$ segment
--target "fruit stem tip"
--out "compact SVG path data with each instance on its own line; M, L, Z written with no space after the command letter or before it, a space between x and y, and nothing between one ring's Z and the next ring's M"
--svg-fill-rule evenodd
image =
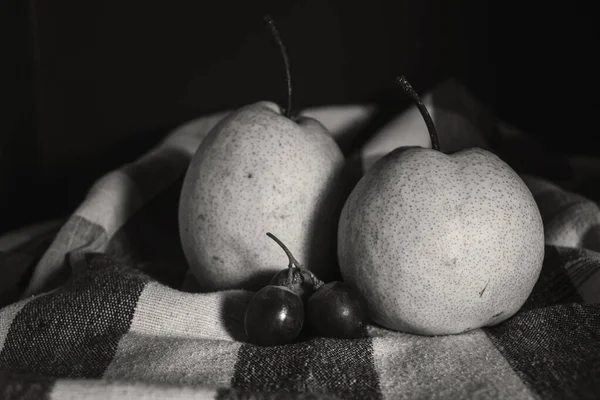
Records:
M396 83L398 83L401 87L411 98L420 112L424 120L428 130L430 137L431 141L432 149L439 151L440 150L439 145L438 133L433 120L421 98L407 80L405 76L400 76L396 78Z
M286 74L287 90L287 107L284 112L284 116L291 119L292 97L292 88L291 79L290 64L286 49L281 38L279 33L275 25L273 20L270 15L265 15L264 20L276 42L279 47L283 60Z

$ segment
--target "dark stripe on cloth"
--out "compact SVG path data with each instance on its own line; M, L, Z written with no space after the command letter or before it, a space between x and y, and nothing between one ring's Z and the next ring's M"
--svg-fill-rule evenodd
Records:
M560 254L556 247L546 245L544 259L540 275L529 297L520 312L527 310L559 304L582 303L582 299L576 287L572 282L566 267L566 259L574 257L574 252L581 254L580 250L562 248Z
M600 399L600 305L563 304L550 307L533 310L518 314L511 319L498 326L485 329L491 340L527 385L543 399Z
M55 381L54 379L32 376L16 374L4 371L0 371L0 398L4 400L40 400L49 399L51 390L53 388Z
M216 399L222 400L220 399L235 400L343 400L342 398L328 394L318 393L292 393L284 391L280 392L254 392L237 389L225 388L218 390Z
M484 329L494 344L528 386L544 399L600 399L600 304L581 304L582 300L565 270L566 259L573 263L573 251L561 255L554 249L547 246L545 260L541 275L532 294L522 309L510 319L497 326Z
M343 340L339 339L314 338L310 340L284 346L262 347L244 343L240 348L231 383L232 388L249 393L253 392L278 393L304 393L332 398L339 397L345 399L381 399L378 375L374 365L372 341L368 339ZM221 399L232 399L231 393L221 393Z
M25 305L13 320L0 356L0 370L7 370L20 373L28 373L51 377L78 378L99 378L112 360L121 337L128 331L138 299L148 278L137 272L123 267L107 256L100 254L87 254L87 267L77 271L67 283L55 292L34 299Z
M133 214L126 224L118 230L109 243L106 252L124 264L138 268L155 280L172 288L179 289L184 281L188 267L181 245L178 228L178 208L179 196L183 180L183 175L158 194Z

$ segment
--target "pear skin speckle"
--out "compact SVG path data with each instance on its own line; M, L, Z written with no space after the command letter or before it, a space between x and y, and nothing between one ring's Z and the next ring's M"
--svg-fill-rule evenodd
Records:
M518 175L494 154L479 148L473 148L449 155L434 150L415 147L395 150L378 160L357 184L344 205L338 227L338 257L343 278L358 289L366 300L371 318L380 325L393 330L426 335L455 334L480 327L500 323L515 314L525 302L540 274L544 255L544 231L539 210L530 191Z
M281 251L264 233L272 232L285 242L301 263L319 276L328 276L337 269L336 254L336 235L338 218L345 199L344 193L335 188L343 170L344 158L338 146L322 125L315 120L304 118L293 121L281 115L278 105L268 102L258 102L235 111L213 129L199 147L192 160L185 176L179 203L179 227L182 246L188 262L202 289L207 291L254 287L269 281L274 274L287 266L287 260Z

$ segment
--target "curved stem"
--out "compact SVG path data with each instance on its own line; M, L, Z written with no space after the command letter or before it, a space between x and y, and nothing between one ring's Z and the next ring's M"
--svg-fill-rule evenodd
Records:
M291 252L276 236L269 232L266 233L267 237L268 236L276 242L285 252L288 257L289 261L289 265L290 271L294 266L298 268L302 268L302 265L296 260Z
M291 118L292 96L292 87L291 80L290 65L286 49L281 39L281 38L272 18L268 15L264 17L264 20L267 24L276 42L280 49L283 58L286 75L287 87L287 107L284 114L287 118Z
M439 151L440 150L439 145L438 134L433 121L425 105L420 97L404 76L399 76L401 77L396 78L396 81L402 88L411 98L415 103L423 118L427 127L430 136L432 147L432 149Z

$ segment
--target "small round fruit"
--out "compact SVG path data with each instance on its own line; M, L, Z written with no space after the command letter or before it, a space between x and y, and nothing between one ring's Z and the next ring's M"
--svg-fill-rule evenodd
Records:
M307 317L310 323L320 335L331 337L348 338L358 338L366 336L366 328L368 319L365 306L362 300L357 293L346 283L339 281L335 281L322 285L309 299L307 305Z
M303 326L304 320L304 306L301 298L286 287L280 286L267 285L258 291L254 296L248 305L246 310L244 324L245 331L250 342L262 346L280 345L292 342L293 340L297 338Z

